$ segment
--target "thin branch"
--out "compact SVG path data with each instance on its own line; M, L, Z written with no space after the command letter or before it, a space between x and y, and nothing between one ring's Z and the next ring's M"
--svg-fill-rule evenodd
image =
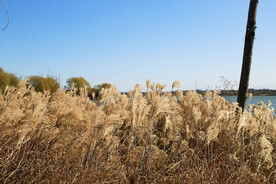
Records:
M6 4L5 0L2 0L3 3L6 9L7 18L8 18L7 22L4 28L2 28L2 31L6 30L6 29L8 26L10 21L9 17L9 13L7 4Z

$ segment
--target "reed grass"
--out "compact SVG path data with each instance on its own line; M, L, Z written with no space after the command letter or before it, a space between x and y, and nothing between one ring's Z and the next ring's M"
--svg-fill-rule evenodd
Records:
M145 96L141 92L141 87L137 84L134 89L126 95L119 92L114 87L101 90L99 99L92 101L88 98L86 90L81 90L80 95L76 95L76 90L66 92L60 89L52 95L45 93L37 93L30 86L26 89L26 81L21 81L18 88L8 87L0 97L0 183L276 183L276 154L275 150L276 142L276 121L274 108L263 104L249 106L248 110L243 113L236 103L231 103L219 96L218 92L207 92L203 96L191 90L184 95L180 90L173 93L163 93L164 85L151 83L149 79L146 84L148 92ZM180 86L177 80L172 86L172 88Z

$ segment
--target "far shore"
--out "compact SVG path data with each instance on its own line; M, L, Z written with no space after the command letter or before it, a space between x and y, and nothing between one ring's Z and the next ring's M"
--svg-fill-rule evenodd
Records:
M254 96L276 96L276 90L272 89L250 89L249 88L248 93L250 93ZM220 96L238 96L238 90L209 90L210 91L219 91ZM199 89L195 91L198 93L204 95L208 90L201 90ZM184 94L192 90L183 90L183 94ZM175 91L175 90L173 91L165 91L169 93L174 93ZM120 93L127 94L127 92L126 92L122 92ZM145 94L148 92L143 92L141 93Z
M276 90L268 89L250 89L249 88L248 93L250 93L254 96L276 96ZM223 96L237 96L238 94L238 90L220 90L220 95ZM199 93L203 94L207 91L205 90L195 90ZM184 93L186 92L185 90Z

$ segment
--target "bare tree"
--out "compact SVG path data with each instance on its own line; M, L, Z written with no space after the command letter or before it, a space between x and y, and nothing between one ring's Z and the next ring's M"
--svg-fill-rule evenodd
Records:
M252 60L253 47L255 36L256 22L256 18L257 10L258 0L250 0L250 5L249 9L247 25L246 32L244 48L243 61L242 69L241 73L237 103L238 101L240 107L244 110L246 102L248 89L249 81L250 71Z
M3 31L6 30L7 26L8 28L9 22L9 14L8 7L5 1L3 0L2 1L3 5L4 4L6 11L7 17L7 21L6 25L2 28Z

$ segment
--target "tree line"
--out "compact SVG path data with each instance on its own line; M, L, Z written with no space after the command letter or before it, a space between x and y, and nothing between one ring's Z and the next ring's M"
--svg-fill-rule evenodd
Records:
M79 94L81 88L86 88L88 92L88 96L91 98L97 98L100 92L103 88L110 88L112 84L106 83L98 84L93 87L92 88L90 84L85 78L81 77L72 77L68 79L67 80L67 86L64 87L66 91L74 89L73 88L77 89L77 94ZM60 89L60 85L56 78L52 77L54 76L49 76L45 77L37 75L35 75L27 77L27 86L31 85L33 87L36 92L40 92L43 93L47 91L51 94L55 92L59 87ZM4 93L6 87L8 86L12 86L17 87L20 81L20 79L15 75L11 73L5 72L0 66L0 93Z

